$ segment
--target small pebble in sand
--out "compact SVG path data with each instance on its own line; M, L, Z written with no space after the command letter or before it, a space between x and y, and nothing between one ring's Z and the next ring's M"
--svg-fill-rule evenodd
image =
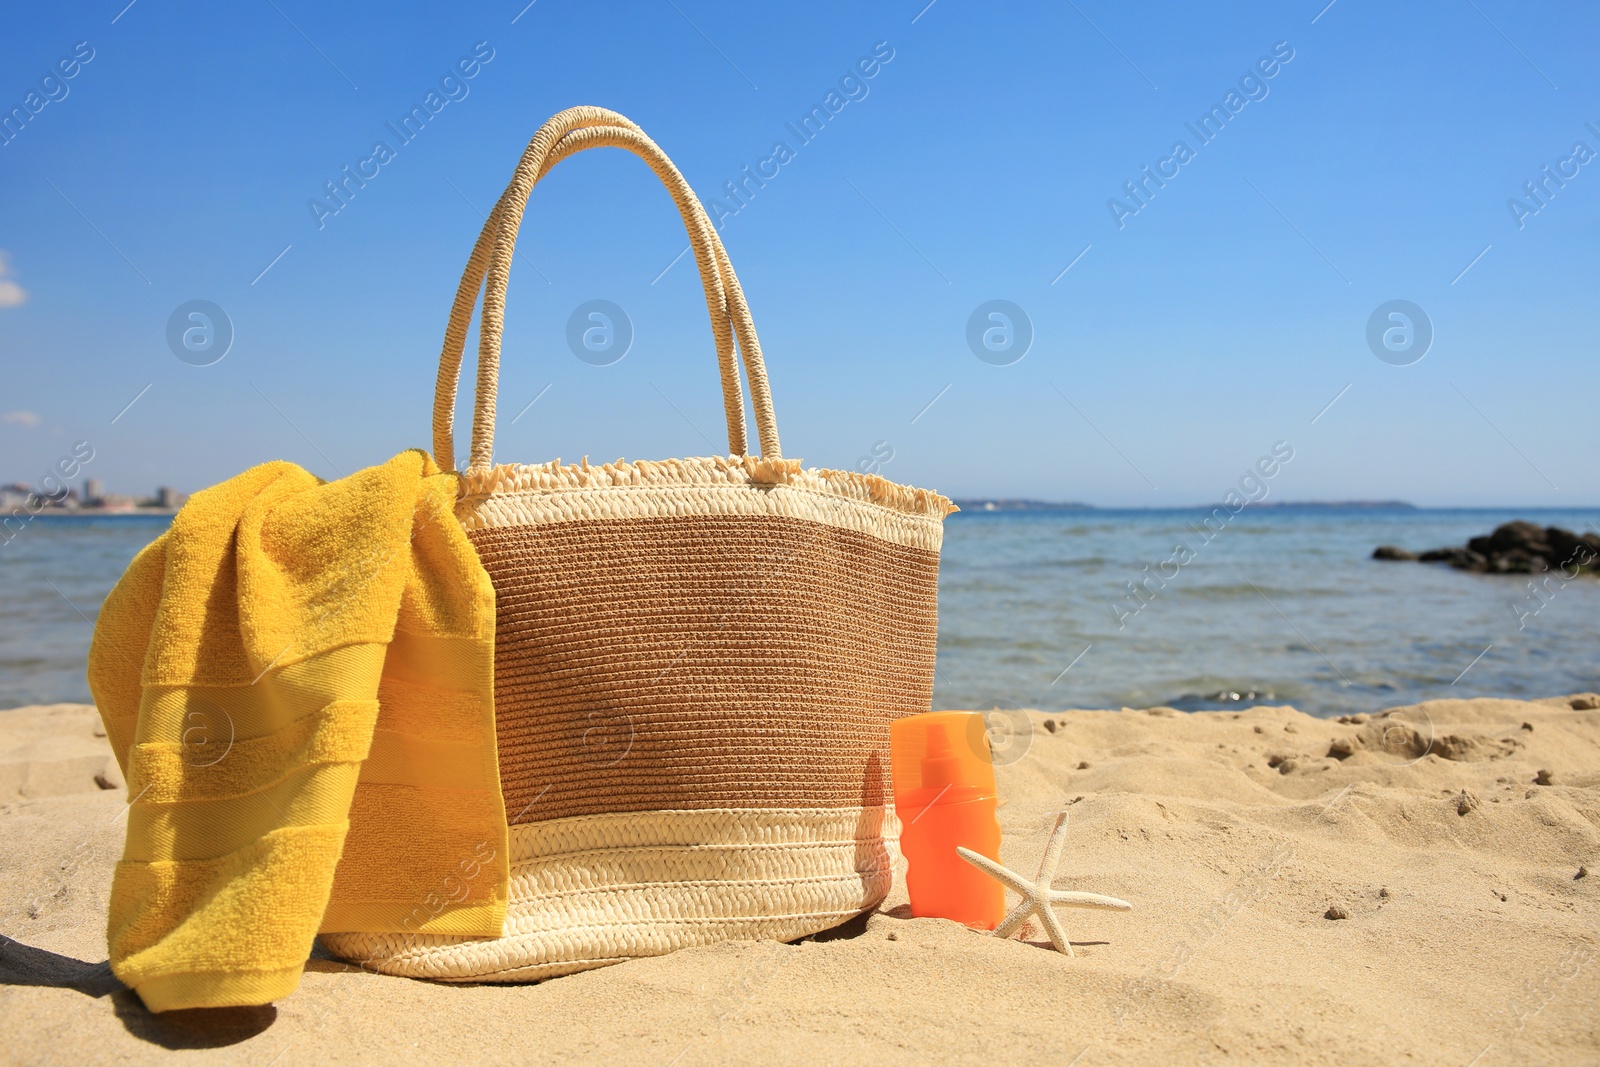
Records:
M1293 723L1288 723L1284 725L1284 731L1290 733L1298 733L1298 729Z
M1091 765L1088 761L1080 761L1077 766L1077 770L1084 770L1089 769Z
M1290 758L1284 760L1278 764L1278 772L1285 775L1292 773L1298 766L1297 760Z
M1377 894L1380 899L1389 899L1391 895L1386 887L1381 887Z
M1542 786L1550 786L1554 784L1552 773L1547 769L1541 769L1537 771L1535 778L1535 784Z
M1589 873L1586 866L1580 866L1574 876L1574 880L1579 880L1585 878Z
M95 784L102 790L111 790L119 788L119 783L109 776L106 771L96 772L94 779Z
M1344 920L1349 918L1347 911L1336 905L1328 908L1324 915L1325 919L1332 920Z
M1354 754L1357 746L1354 738L1348 737L1340 737L1334 739L1330 744L1328 755L1333 758L1342 760L1348 758Z
M1046 719L1044 722L1045 729L1052 734L1056 732L1058 727L1056 721L1052 719Z
M1263 727L1258 724L1253 727L1253 731L1258 734L1262 734L1265 732Z
M897 933L890 931L886 936L886 940L893 941L897 941L898 937Z
M1532 732L1534 728L1532 724L1528 722L1522 722L1521 729L1525 731Z
M1456 798L1455 805L1458 815L1464 816L1479 807L1479 802L1475 795L1463 788Z

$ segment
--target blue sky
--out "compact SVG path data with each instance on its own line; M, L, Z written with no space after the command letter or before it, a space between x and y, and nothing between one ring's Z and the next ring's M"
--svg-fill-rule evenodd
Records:
M257 0L225 5L116 0L13 12L0 45L0 108L37 108L0 149L0 481L33 481L81 439L96 449L87 471L115 490L196 489L277 457L331 478L428 442L432 382L450 298L478 228L536 127L563 106L598 103L630 115L666 149L707 203L783 140L793 155L723 226L767 352L785 454L837 468L877 459L885 476L949 492L1162 507L1215 500L1280 439L1295 452L1272 488L1277 499L1401 498L1436 505L1593 506L1600 498L1594 394L1600 237L1600 162L1577 162L1576 142L1600 152L1600 17L1580 3L1540 5L1536 15L1505 0L1390 5L1364 0L1194 5L1172 3L719 5L699 1L353 5ZM633 157L606 149L564 162L533 195L512 276L496 456L500 461L700 455L725 447L712 349L691 260L664 270L685 243L668 197ZM636 336L625 358L604 367L575 358L564 337L572 310L597 298L624 308ZM235 337L220 362L195 367L168 348L168 317L197 298L223 308ZM1421 361L1393 366L1368 348L1368 318L1395 298L1420 306L1435 336ZM1000 367L967 345L968 318L991 299L1020 306L1034 334L1025 357ZM388 129L475 49L487 56L409 144ZM395 154L336 214L319 219L308 203L384 139ZM845 102L808 144L787 128L833 91ZM1137 206L1122 190L1148 166L1172 175ZM1216 104L1228 122L1204 145L1189 127ZM1523 190L1547 166L1570 175L1535 202ZM875 51L893 56L860 81L840 82Z

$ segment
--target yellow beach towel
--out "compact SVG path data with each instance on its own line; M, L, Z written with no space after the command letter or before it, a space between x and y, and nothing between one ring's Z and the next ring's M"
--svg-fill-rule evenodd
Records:
M453 512L457 476L440 473L424 452L413 451L328 484L289 463L267 463L193 497L165 534L137 556L102 607L89 657L89 683L130 788L126 848L113 881L108 934L112 971L153 1010L265 1004L294 990L318 931L500 936L508 886L507 828L497 774L493 703L494 591Z

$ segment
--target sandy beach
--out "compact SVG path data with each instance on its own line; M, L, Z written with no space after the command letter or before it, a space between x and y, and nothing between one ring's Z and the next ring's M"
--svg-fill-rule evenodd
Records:
M1437 701L1346 721L1317 719L1284 707L1198 714L1157 709L1031 714L1025 755L999 769L1004 862L1031 876L1056 810L1070 812L1070 835L1056 885L1129 899L1133 913L1062 910L1078 956L1059 956L1034 928L1007 942L939 920L909 920L903 886L867 918L803 943L726 943L524 986L446 986L364 973L327 958L310 959L299 991L272 1007L152 1016L108 974L103 924L112 866L121 850L125 791L92 707L62 704L0 712L0 1015L6 1022L0 1062L144 1063L179 1054L238 1064L413 1062L936 1062L1185 1063L1221 1061L1452 1065L1600 1063L1600 695L1536 700Z

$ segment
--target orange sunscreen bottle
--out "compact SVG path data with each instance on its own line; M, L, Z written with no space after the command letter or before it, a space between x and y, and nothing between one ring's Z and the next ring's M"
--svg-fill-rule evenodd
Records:
M1000 883L960 858L955 849L960 845L998 861L1001 833L996 817L996 786L985 724L979 712L946 711L926 713L897 720L891 725L891 762L896 811L902 825L901 846L909 865L906 878L913 916L949 918L974 928L994 929L1005 915L1004 890Z

